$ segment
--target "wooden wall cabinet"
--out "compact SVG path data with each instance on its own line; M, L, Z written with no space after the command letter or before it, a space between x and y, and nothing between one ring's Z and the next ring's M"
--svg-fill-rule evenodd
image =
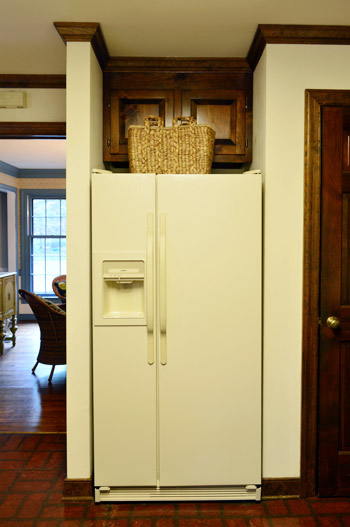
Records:
M203 58L201 71L186 71L186 67L191 70L191 63L184 60L179 65L175 60L168 65L163 63L163 71L157 71L155 67L155 60L140 72L129 62L128 71L124 71L119 62L114 68L121 71L104 71L104 161L125 165L128 161L128 129L130 125L143 125L145 119L149 114L163 117L166 126L171 126L173 117L184 115L191 115L196 118L198 124L209 124L216 132L214 163L219 166L223 164L239 164L251 162L252 156L252 75L249 69L239 65L242 71L237 71L238 67L222 71L223 65L218 58L214 64L208 63L212 71L204 71L207 63ZM108 67L113 70L113 63Z

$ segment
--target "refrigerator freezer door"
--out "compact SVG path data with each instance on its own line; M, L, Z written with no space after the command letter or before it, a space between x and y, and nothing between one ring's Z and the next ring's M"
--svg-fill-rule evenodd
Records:
M137 325L138 319L129 317L128 324L123 325L120 318L114 321L120 325L113 325L113 318L108 319L109 325L95 325L93 337L94 430L95 485L100 486L156 486L156 365L154 361L154 350L150 350L154 325L152 312L146 325ZM119 304L132 313L144 309L147 317L147 309L153 302L153 274L154 246L152 239L154 228L153 222L155 206L155 179L153 175L97 174L92 177L92 233L94 294L97 286L110 288L103 282L116 276L125 281L109 291L110 303L96 302L102 309ZM132 284L142 284L145 290L143 296L137 294L127 302L127 294L133 295ZM95 296L93 302L95 308Z
M163 314L161 304L159 314L166 336L166 364L159 366L160 486L225 485L259 484L261 478L261 175L188 175L182 176L158 175L158 210L160 227L166 222L166 256L159 255L160 265L165 261L166 284L160 304L166 299L166 309Z

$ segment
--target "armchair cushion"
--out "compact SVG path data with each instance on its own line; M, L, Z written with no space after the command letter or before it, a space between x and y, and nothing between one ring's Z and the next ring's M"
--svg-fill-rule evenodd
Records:
M65 314L65 311L63 310L58 306L54 303L47 299L43 298L41 299L50 307L59 313L64 314Z
M59 281L55 282L54 281L54 285L57 289L61 296L66 298L66 281Z

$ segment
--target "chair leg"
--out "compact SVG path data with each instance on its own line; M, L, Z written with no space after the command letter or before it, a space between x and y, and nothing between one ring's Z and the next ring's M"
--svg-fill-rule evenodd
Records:
M39 363L38 360L32 370L33 375L34 373L36 368Z
M51 371L48 381L49 384L51 384L52 377L54 372L55 366L56 365L53 365Z

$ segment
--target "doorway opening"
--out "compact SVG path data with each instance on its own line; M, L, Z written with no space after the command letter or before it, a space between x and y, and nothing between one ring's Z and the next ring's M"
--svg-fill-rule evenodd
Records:
M17 272L17 287L23 287L24 270L29 278L28 284L32 284L31 272L32 266L31 262L23 271L23 261L33 259L33 247L24 247L21 237L28 227L24 204L22 200L25 193L38 193L38 206L42 205L43 199L46 206L51 194L60 193L60 229L58 245L60 266L64 257L61 238L64 231L61 210L61 203L65 196L65 123L14 123L13 128L7 123L0 123L0 216L6 216L6 223L0 234L1 247L13 243L12 252L8 250L0 264L1 272L10 271ZM47 384L51 366L39 365L33 376L31 371L34 366L40 343L40 331L28 305L18 299L19 317L16 346L12 347L12 342L4 343L4 353L0 357L0 366L3 381L0 396L0 432L64 433L66 429L65 419L66 409L66 366L57 366L53 378L52 384ZM52 223L51 227L55 230L51 213L44 214L45 236L57 238L52 231L47 232L47 225ZM45 246L44 259L55 261L56 253L48 252ZM57 240L48 239L45 244L57 245ZM40 218L38 226L39 230L43 228L43 220ZM47 296L54 296L54 292L46 289ZM48 205L56 205L56 195ZM13 206L10 204L13 196Z

